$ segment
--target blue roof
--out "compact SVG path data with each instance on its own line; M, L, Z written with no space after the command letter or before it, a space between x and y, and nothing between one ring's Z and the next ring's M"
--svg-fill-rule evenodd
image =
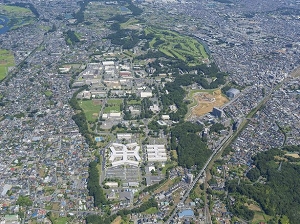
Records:
M179 214L179 218L181 218L188 217L186 218L190 217L194 217L194 213L193 210L189 209L185 210L184 210L180 212L179 212L178 216Z

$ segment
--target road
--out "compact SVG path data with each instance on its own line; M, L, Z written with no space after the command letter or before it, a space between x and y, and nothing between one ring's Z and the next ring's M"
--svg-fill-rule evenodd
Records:
M213 158L219 153L222 148L227 146L227 143L231 141L231 139L238 135L243 129L243 128L247 123L247 119L251 119L256 112L269 100L272 95L273 92L277 89L286 81L290 79L290 77L286 77L282 82L273 87L272 88L269 94L265 96L251 112L243 119L242 118L241 124L238 131L233 134L232 129L228 135L220 144L214 151L205 164L202 169L189 187L188 189L182 198L178 203L184 203L184 202L188 197L191 191L202 175ZM170 222L175 216L178 211L178 207L171 213L169 218L166 223L170 223ZM228 106L229 104L225 105ZM238 95L241 96L241 95L242 94Z
M223 147L232 137L233 132L231 130L227 137L226 138L222 140L222 141L218 147L214 150L212 154L207 161L201 170L190 185L188 189L185 193L182 198L178 203L184 203L187 198L188 198L191 191L194 187L195 185L203 174L207 167L211 161L218 153ZM166 223L170 223L170 222L175 216L178 211L178 207L176 205L176 207L172 213L171 213L169 218Z

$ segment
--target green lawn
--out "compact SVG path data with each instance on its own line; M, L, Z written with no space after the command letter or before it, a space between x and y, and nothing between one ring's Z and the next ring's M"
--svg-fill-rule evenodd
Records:
M152 207L148 209L144 212L142 213L149 214L155 214L159 211L158 210L156 207Z
M83 100L79 102L80 107L82 108L86 116L87 121L89 121L93 122L97 121L99 113L101 109L101 105L96 104L95 101L91 100Z
M66 217L59 217L57 218L51 219L53 222L53 224L64 224L68 223L68 222L70 218Z
M130 105L141 105L141 101L137 100L130 100L130 102L129 100L127 104Z
M149 44L150 48L154 48L155 45L157 45L156 48L163 53L171 57L179 59L184 61L191 65L201 64L203 59L208 59L209 57L203 46L200 42L193 38L188 36L184 36L180 34L173 31L159 29L157 28L149 27L144 30L146 34L153 33L154 37Z
M106 107L104 109L104 113L116 112L120 112L120 105L122 104L123 100L121 99L109 99L108 101L107 99Z
M5 50L0 50L0 81L4 79L7 75L9 66L10 67L15 66L15 63L13 53L9 51Z
M49 97L53 95L53 93L49 90L48 90L44 92L45 96Z

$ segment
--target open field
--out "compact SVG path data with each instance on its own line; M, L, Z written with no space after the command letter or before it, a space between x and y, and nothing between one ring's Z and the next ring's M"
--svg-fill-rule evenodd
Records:
M260 207L259 206L254 204L249 204L251 205L247 205L247 206L250 210L259 212L262 211Z
M12 53L12 52L5 50L0 50L0 81L4 79L6 77L8 70L9 67L15 66L14 57Z
M131 100L126 103L129 105L141 105L141 101L137 100Z
M152 207L148 209L144 212L142 213L149 214L155 214L159 211L158 210L156 207Z
M50 97L53 95L52 91L48 90L44 92L45 96Z
M87 121L95 122L97 119L102 106L101 100L83 100L79 102L80 107L82 108L86 116Z
M152 28L146 28L145 31L146 34L151 34L155 37L149 42L150 48L156 48L160 51L168 56L185 61L190 65L202 64L203 60L207 60L209 57L202 44L193 38L188 36L184 36L172 31L166 30L161 30L156 28L150 27Z
M289 153L284 155L289 156L295 158L300 158L299 154L295 153L291 153L293 154Z
M220 89L216 89L214 90L192 90L188 95L189 100L193 101L192 102L189 106L189 112L187 118L194 115L197 116L201 116L212 111L213 107L220 107L229 101L228 100L225 96L223 96Z
M121 99L109 99L108 101L107 99L106 107L104 109L104 113L116 112L120 112L120 105L122 104L123 100Z
M117 216L115 220L112 220L114 221L110 224L121 224L122 220L121 216Z

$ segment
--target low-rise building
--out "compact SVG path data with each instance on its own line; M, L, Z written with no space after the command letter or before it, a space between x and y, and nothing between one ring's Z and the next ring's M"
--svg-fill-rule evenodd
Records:
M146 147L147 157L148 161L157 162L163 162L167 161L167 158L166 149L164 145L146 145Z

